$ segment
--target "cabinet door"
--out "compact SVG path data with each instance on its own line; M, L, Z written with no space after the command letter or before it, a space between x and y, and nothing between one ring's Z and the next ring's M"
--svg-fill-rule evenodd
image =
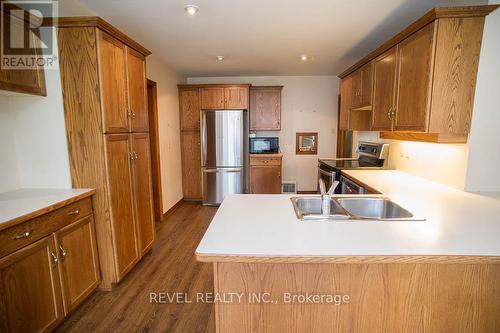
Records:
M134 159L132 164L133 168L133 181L134 189L135 211L136 221L139 239L139 249L141 254L147 252L152 246L155 236L153 213L152 191L151 178L151 167L150 144L149 135L145 133L132 134L132 148Z
M30 332L51 331L64 317L59 273L57 268L58 262L53 235L40 240L33 244L23 248L0 260L0 332Z
M250 192L253 194L281 194L281 166L250 166Z
M433 22L403 41L398 46L398 56L399 70L398 89L397 112L394 119L394 130L426 131L428 115L430 103L430 88L432 76L433 64L434 24Z
M202 97L201 106L202 109L224 109L225 107L224 101L225 95L224 88L220 87L208 87L201 89L202 93Z
M45 83L44 70L42 66L35 66L34 69L0 69L0 89L5 90L36 95L46 96L46 88ZM40 41L33 30L26 31L23 21L4 12L1 12L2 17L2 28L6 29L2 33L8 33L11 38L11 43L23 43L26 35L29 35L30 41L32 41L38 46L40 45ZM39 34L39 29L34 30Z
M101 101L101 108L103 113L104 129L105 133L129 132L129 115L127 109L127 96L126 91L127 87L126 80L126 49L125 45L103 32L99 30L99 65L100 79Z
M225 97L225 109L248 109L248 101L249 87L228 87L224 89Z
M114 249L116 260L115 266L118 279L119 281L138 260L138 255L137 232L135 227L134 216L130 161L131 157L130 152L129 134L109 134L104 136L106 137L106 153L110 199L111 215Z
M147 132L149 129L149 125L147 107L146 76L146 66L145 57L137 51L127 47L127 76L130 119L131 119L130 128L132 132Z
M60 261L59 269L62 283L64 306L66 314L71 311L85 299L98 285L100 281L100 277L98 263L98 257L94 229L93 216L88 216L80 220L67 226L56 233L56 245Z
M373 77L373 64L370 62L364 66L360 69L361 75L361 97L360 106L363 107L371 106L372 104Z
M191 89L180 89L180 114L181 130L198 130L200 126L200 94L198 88Z
M395 91L396 83L396 74L397 64L396 60L397 52L397 47L394 47L389 50L374 60L373 68L374 72L373 95L372 122L372 130L391 130L392 126L392 119L391 112L394 111Z
M357 108L361 106L362 81L361 70L358 70L351 74L352 80L351 102L351 107L353 108Z
M183 194L185 199L199 200L202 196L201 191L201 156L200 135L198 131L190 131L186 132L181 132L182 168L183 180Z
M281 87L275 88L256 88L250 90L250 130L281 130Z
M352 80L351 75L341 80L340 94L341 93L340 103L339 118L339 130L349 130L349 115L351 104L352 84Z

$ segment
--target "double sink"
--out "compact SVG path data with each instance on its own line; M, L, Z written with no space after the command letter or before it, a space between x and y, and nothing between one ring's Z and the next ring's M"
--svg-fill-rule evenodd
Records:
M332 221L359 220L390 221L410 221L421 220L414 217L412 213L389 199L382 197L341 196L337 197L333 196L300 196L291 198L295 212L298 218L303 221L323 220Z

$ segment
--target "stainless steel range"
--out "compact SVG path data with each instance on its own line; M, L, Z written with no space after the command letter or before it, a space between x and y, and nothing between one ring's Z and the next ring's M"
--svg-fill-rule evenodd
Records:
M318 179L323 179L327 189L330 188L335 181L341 182L336 188L335 191L336 194L364 193L364 189L341 176L341 170L364 169L385 169L389 151L389 144L382 143L360 142L357 149L358 158L324 158L318 159Z

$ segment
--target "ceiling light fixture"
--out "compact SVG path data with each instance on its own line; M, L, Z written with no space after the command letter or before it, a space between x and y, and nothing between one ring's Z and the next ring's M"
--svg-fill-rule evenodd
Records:
M311 58L307 55L302 55L300 58L300 60L305 61L309 60Z
M184 9L188 14L192 16L196 14L199 10L199 7L195 5L186 5L184 8Z
M217 56L216 55L216 60L219 61L223 61L225 57L221 55Z

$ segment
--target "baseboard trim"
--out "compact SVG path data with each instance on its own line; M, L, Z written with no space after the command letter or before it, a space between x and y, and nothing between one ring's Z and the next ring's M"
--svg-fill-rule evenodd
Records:
M169 209L165 212L163 213L162 220L163 221L169 217L181 206L184 201L184 200L182 197L180 200Z
M297 194L318 194L318 191L316 190L310 190L306 191L297 191Z

